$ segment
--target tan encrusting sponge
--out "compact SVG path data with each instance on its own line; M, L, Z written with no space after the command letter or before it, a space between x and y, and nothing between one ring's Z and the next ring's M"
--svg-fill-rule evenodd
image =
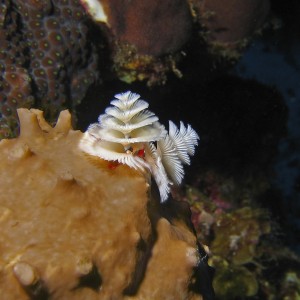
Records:
M80 131L75 131L71 128L70 115L66 110L61 113L55 127L51 127L44 119L41 110L18 109L21 130L19 138L0 141L0 291L1 299L9 300L42 299L56 300L99 299L103 300L114 299L203 299L189 288L193 280L193 271L199 260L196 238L189 225L182 216L187 216L188 210L184 204L174 203L172 211L166 213L151 185L150 178L126 165L115 165L111 162L87 155L79 149L78 144L83 135Z

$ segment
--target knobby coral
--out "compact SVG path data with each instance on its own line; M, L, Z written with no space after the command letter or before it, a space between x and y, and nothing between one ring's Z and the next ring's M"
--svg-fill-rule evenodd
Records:
M26 1L14 0L3 0L0 6L0 120L0 138L9 135L16 133L17 121L16 108L23 107L38 106L46 111L49 118L53 121L62 107L72 108L83 98L87 89L98 77L97 68L97 54L94 45L87 38L87 18L77 0L30 0Z
M99 116L98 122L90 125L80 142L79 147L85 152L91 155L96 156L109 161L115 161L143 171L150 171L154 178L160 191L161 201L167 200L171 184L180 184L184 176L183 164L190 164L190 156L194 155L195 147L198 143L199 137L195 130L189 125L186 127L181 121L179 130L172 121L169 121L169 134L163 125L159 123L158 118L155 114L147 109L149 105L146 101L139 99L140 95L128 92L115 95L115 99L111 101L112 107L108 107L105 111L105 114Z

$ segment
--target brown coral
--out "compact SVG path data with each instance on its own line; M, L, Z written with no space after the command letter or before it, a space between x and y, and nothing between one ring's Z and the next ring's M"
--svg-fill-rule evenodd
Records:
M135 47L139 54L145 55L158 56L171 53L180 50L190 37L192 25L192 18L190 14L188 5L185 0L171 0L159 1L135 0L131 1L115 0L98 1L103 8L107 20L106 22L111 34L118 42L127 43ZM90 13L94 13L95 9L89 9L86 3L97 1L81 0L81 1Z
M169 0L161 1L135 0L131 1L115 0L110 1L88 0L80 0L88 13L89 13L96 23L100 24L108 39L110 46L110 50L113 61L113 68L119 78L127 82L132 82L136 80L147 80L147 84L151 85L165 82L167 72L172 71L177 75L182 76L175 66L180 51L192 35L192 23L193 19L188 4L185 0Z
M188 0L194 9L201 24L205 29L206 33L206 40L213 50L217 50L218 54L234 55L234 51L248 43L247 41L257 30L261 28L270 10L270 0L248 0L242 1L230 0L225 3L221 0Z
M41 111L21 109L19 113L21 125L21 133L18 139L0 141L1 164L0 169L0 221L1 225L0 242L0 281L1 297L7 299L80 299L203 299L200 295L194 292L191 288L195 279L193 274L198 265L199 257L196 238L192 231L188 221L187 209L184 203L170 202L164 206L155 199L155 189L149 190L148 180L141 174L124 165L112 169L108 162L86 156L78 149L78 143L83 133L71 129L70 114L66 111L62 112L55 127L51 127L44 119Z
M83 97L87 89L99 76L96 70L97 62L97 56L94 45L87 39L87 19L78 1L64 0L32 0L28 1L12 0L6 0L1 3L0 12L0 115L1 120L0 137L16 133L16 107L23 107L38 106L46 111L50 119L54 121L59 110L63 107L73 108Z

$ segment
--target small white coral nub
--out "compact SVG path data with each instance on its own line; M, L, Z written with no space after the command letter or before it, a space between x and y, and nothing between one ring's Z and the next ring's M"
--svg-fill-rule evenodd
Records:
M143 171L150 170L158 186L161 197L161 202L167 200L170 190L170 185L174 184L180 184L184 176L183 164L190 164L190 156L194 154L196 145L198 144L199 137L189 124L186 128L181 121L179 130L173 122L169 121L169 135L163 125L158 122L158 117L147 109L149 105L146 101L140 99L140 95L128 92L115 95L115 99L110 102L112 106L107 108L104 114L99 116L98 122L89 126L80 142L79 146L81 150L90 155L96 156L109 161L115 161Z

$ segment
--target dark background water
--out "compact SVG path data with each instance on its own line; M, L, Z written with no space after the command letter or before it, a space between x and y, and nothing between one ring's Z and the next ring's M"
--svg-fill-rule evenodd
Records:
M178 123L181 120L191 124L200 134L201 142L192 166L187 174L186 182L191 183L197 171L206 168L214 168L228 176L242 177L255 175L265 171L272 186L262 198L260 205L270 210L275 221L281 225L283 241L300 254L300 105L300 2L296 0L289 1L272 1L270 24L260 37L255 38L237 63L230 67L223 63L218 64L202 58L198 45L188 45L188 58L179 66L184 75L180 80L171 74L166 84L149 88L143 83L127 84L116 79L106 80L104 85L93 88L79 107L79 126L83 131L91 123L96 122L98 115L104 111L115 94L129 90L141 94L142 98L150 103L150 110L156 113L164 125L170 119Z
M279 91L288 109L288 117L286 125L287 131L278 144L278 153L274 167L275 173L273 185L283 195L277 200L275 196L273 207L277 205L281 210L281 217L286 229L285 233L288 241L294 250L300 253L300 1L272 1L272 10L277 20L279 29L275 30L269 30L260 38L255 40L249 48L244 54L242 58L233 71L233 73L243 78L252 78L265 85L273 87Z

